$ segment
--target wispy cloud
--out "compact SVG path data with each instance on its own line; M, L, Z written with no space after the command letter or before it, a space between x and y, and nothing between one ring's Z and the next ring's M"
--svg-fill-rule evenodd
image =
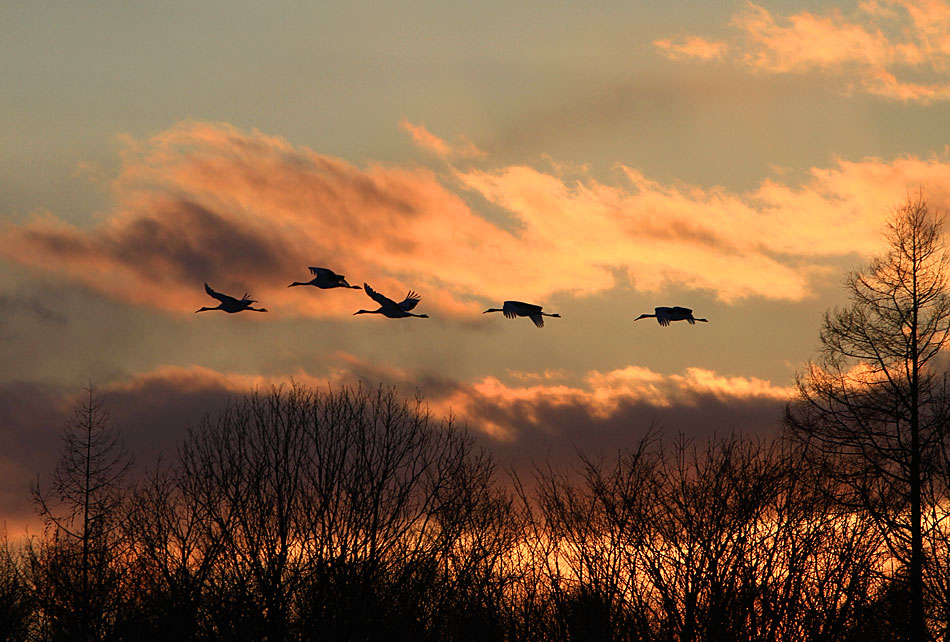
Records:
M805 11L783 17L751 2L733 17L730 24L737 32L730 43L713 42L692 34L680 39L659 39L653 44L665 55L673 60L728 58L761 73L797 73L818 71L839 76L847 91L858 91L885 98L926 103L950 99L950 81L947 76L950 63L950 4L941 0L864 0L847 15L837 8L819 14Z
M469 158L479 158L487 156L486 152L482 151L464 136L460 136L455 144L451 144L428 131L424 125L412 123L404 118L400 123L401 127L409 133L415 144L431 152L444 159L449 159L454 157Z
M814 170L797 186L769 179L748 193L656 182L634 168L620 166L616 182L602 183L583 171L568 179L555 167L507 166L486 170L451 164L444 175L421 167L370 165L363 168L256 131L245 132L224 124L184 123L143 142L129 141L121 173L113 184L115 208L95 227L77 227L49 215L0 227L0 255L41 272L50 272L122 301L186 314L207 303L201 283L235 295L248 291L273 312L318 316L348 315L368 302L358 291L317 292L285 287L293 280L305 280L307 265L324 265L397 298L411 287L423 294L422 310L443 315L471 315L487 301L503 300L523 291L539 302L556 293L591 294L621 285L652 293L669 286L706 290L727 301L748 297L795 300L808 296L814 282L834 257L875 252L880 242L880 228L888 209L921 186L938 209L949 202L950 166L946 158L844 161ZM476 193L508 214L513 224L502 226L482 216L462 197Z
M668 57L674 60L694 59L709 60L721 59L727 52L728 46L725 42L709 40L699 36L688 36L680 40L662 39L654 41L654 45Z

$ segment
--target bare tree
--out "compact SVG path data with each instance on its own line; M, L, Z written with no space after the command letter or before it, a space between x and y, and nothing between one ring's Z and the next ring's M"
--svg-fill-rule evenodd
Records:
M45 541L40 548L31 548L30 555L35 587L47 616L59 621L50 625L65 628L67 636L84 641L101 639L117 604L118 583L115 563L121 554L115 537L125 493L123 482L131 463L117 432L109 422L105 406L91 385L86 389L87 397L75 408L72 422L63 430L63 452L46 489L37 480L32 487L33 500L45 524Z
M217 414L207 416L180 447L177 464L159 469L134 494L127 523L142 599L150 604L149 623L139 638L304 640L311 639L379 639L395 631L415 639L501 639L497 615L508 597L511 566L507 555L518 536L510 499L494 483L494 464L487 451L476 448L473 439L450 421L434 421L420 400L406 402L392 389L347 388L324 392L294 386L253 393L235 400Z
M223 546L221 534L205 508L208 491L206 478L184 474L179 468L159 462L154 471L138 484L131 497L124 522L125 539L130 543L130 574L125 590L128 603L142 605L124 624L125 631L137 640L178 640L183 642L201 638L205 601Z
M559 471L550 466L536 468L533 496L530 500L522 488L521 496L527 508L533 513L532 542L536 579L546 585L533 614L549 624L541 630L548 639L579 640L617 640L638 639L649 633L653 617L645 601L640 580L643 574L641 551L650 531L649 515L654 498L652 487L658 458L654 447L656 436L651 430L633 448L618 453L616 459L594 458L580 454L580 468L573 471Z
M791 437L804 445L834 483L835 497L851 510L865 512L878 526L893 555L905 568L910 594L908 629L912 640L926 641L924 566L925 496L937 500L945 496L941 490L927 492L927 487L939 481L935 476L939 453L947 435L947 381L937 359L950 334L950 304L946 276L948 264L939 220L930 212L922 194L899 207L886 232L888 250L863 269L850 273L845 284L850 301L847 307L826 312L820 335L819 356L798 379L799 399L788 406L784 422Z
M467 620L469 627L484 627L484 611L498 602L502 590L498 581L509 542L516 536L510 525L510 502L493 484L494 463L488 453L475 447L473 439L449 420L435 421L421 402L400 400L394 389L367 390L359 387L315 396L306 423L312 459L307 466L306 528L310 566L309 585L301 608L310 627L339 637L378 638L397 626L404 635L452 639L457 632L451 628Z
M547 467L538 469L532 496L521 487L520 495L531 515L528 542L531 552L523 595L523 640L743 640L754 641L876 639L877 615L891 585L881 580L887 552L875 527L841 510L820 487L827 482L807 466L787 442L715 437L702 447L680 437L671 444L649 436L614 460L581 457L582 466L572 473Z

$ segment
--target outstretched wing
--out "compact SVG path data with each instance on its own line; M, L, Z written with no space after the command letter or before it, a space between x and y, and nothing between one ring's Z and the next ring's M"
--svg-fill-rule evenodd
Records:
M529 317L538 328L544 328L544 323L543 316L539 313L538 313L528 315Z
M343 279L343 276L337 274L331 270L326 268L312 266L307 268L313 276L319 277L331 281L335 281Z
M238 303L238 300L228 295L218 292L214 290L205 282L205 289L207 294L223 303L233 302L234 303Z
M414 309L421 299L420 295L411 290L410 290L407 295L405 299L398 304L401 309L408 312Z
M508 318L515 318L518 316L528 316L533 318L533 315L538 315L542 311L542 307L537 305L526 303L519 301L505 301L503 305L503 314Z
M691 309L679 306L672 307L672 312L676 315L680 315L683 317L688 317L692 316L692 311Z
M380 305L384 307L397 307L397 305L394 301L372 289L368 284L364 282L364 292Z

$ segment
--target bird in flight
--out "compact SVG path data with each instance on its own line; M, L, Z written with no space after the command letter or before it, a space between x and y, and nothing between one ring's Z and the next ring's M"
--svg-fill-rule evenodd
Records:
M691 309L678 306L673 307L655 307L655 314L642 314L634 321L646 318L655 317L660 326L669 326L672 321L686 320L691 325L697 322L709 322L704 318L695 318Z
M360 310L354 313L354 315L363 314L381 314L389 318L403 318L407 317L430 318L425 314L415 314L411 312L421 299L420 295L410 290L404 300L398 303L379 293L372 289L368 284L365 283L363 288L367 295L377 302L380 306L377 310Z
M220 302L218 306L214 307L203 307L195 311L197 312L216 310L222 310L228 313L233 313L240 312L245 310L263 312L267 312L266 308L257 308L251 307L251 304L256 303L256 300L250 298L246 292L241 299L237 299L228 295L215 291L205 282L205 289L208 295L216 299Z
M502 312L506 318L527 317L531 319L538 328L542 328L544 324L543 316L560 318L560 315L556 313L544 313L541 306L517 301L505 301L502 308L490 308L483 313L496 312Z
M348 284L343 275L337 274L328 268L312 267L307 267L314 278L306 282L293 282L288 287L307 285L311 285L321 289L343 288L362 289L357 285L352 285Z

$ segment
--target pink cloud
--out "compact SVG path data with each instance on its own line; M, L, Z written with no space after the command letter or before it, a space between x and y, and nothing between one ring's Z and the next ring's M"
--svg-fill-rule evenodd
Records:
M668 286L705 290L726 301L749 297L796 300L809 296L814 279L828 269L829 258L876 252L887 211L921 186L937 209L949 203L950 165L946 158L840 161L828 168L813 168L807 181L794 186L768 179L749 193L656 182L634 168L620 167L620 180L605 184L581 170L579 178L569 179L556 169L519 165L487 169L449 166L447 176L423 168L375 165L360 167L255 131L245 132L224 124L184 123L144 141L127 143L122 170L112 186L116 206L96 226L78 227L48 215L0 227L0 255L34 270L64 278L119 300L187 315L209 303L201 283L237 296L247 291L272 313L250 317L258 321L275 315L346 316L373 303L357 290L329 291L286 287L292 281L308 279L307 265L324 265L398 300L411 288L423 295L418 311L470 319L487 303L522 297L541 303L555 293L591 294L617 286L617 275L640 292L657 292ZM478 194L504 211L513 225L501 226L480 215L463 198L465 192Z
M820 15L807 11L787 16L777 16L765 8L750 2L745 9L734 16L730 24L739 32L728 48L734 55L733 59L756 71L766 73L800 73L814 70L841 75L847 89L891 99L926 103L950 99L950 83L945 80L950 65L950 4L940 0L869 0L857 4L857 9L847 16L835 8ZM713 50L703 44L708 42L699 36L689 36L680 45L664 39L654 43L663 54L674 60L715 58L711 51L726 53L726 46ZM922 75L930 75L930 83L910 79Z

